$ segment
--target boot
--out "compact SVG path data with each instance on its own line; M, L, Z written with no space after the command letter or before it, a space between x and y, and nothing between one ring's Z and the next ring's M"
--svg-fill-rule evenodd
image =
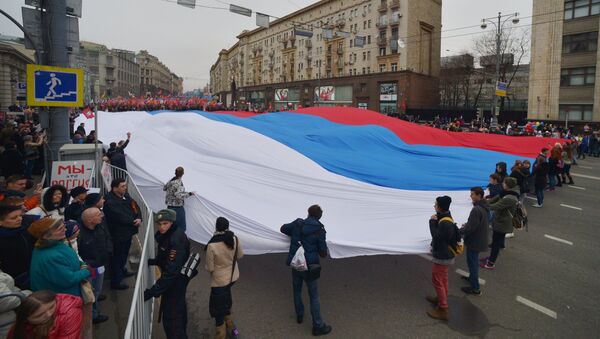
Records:
M428 301L432 304L436 306L437 306L439 301L438 302L438 297L436 296L427 296L425 297L427 301Z
M233 321L233 319L231 315L228 315L224 317L227 331L230 334L231 338L238 338L239 336L239 331L235 325Z
M427 314L432 318L441 320L446 321L448 320L448 308L444 309L437 307L437 308L427 311Z
M226 337L226 326L224 323L223 325L217 326L216 329L215 339L225 339Z

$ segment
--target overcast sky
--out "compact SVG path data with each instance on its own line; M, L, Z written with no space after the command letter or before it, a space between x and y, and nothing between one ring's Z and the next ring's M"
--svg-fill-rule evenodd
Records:
M138 51L144 49L157 56L175 73L184 77L185 91L201 87L209 81L210 66L216 61L219 50L229 47L236 42L236 37L242 30L255 28L255 16L250 18L230 13L225 10L201 8L191 9L178 6L175 0L83 0L83 16L80 21L80 39L104 44L111 48L117 48ZM532 0L443 0L442 31L476 25L480 25L481 18L495 16L500 11L504 13L519 12L522 17L530 17L532 10ZM230 0L222 2L229 2L271 15L280 17L313 3L314 0ZM473 37L479 36L483 30L477 27L442 33L442 55L456 54L471 47ZM21 8L25 0L2 0L1 8L21 22ZM0 15L0 34L22 36L21 32L7 19ZM196 4L218 7L228 7L219 0L196 0ZM528 24L532 21L524 18L519 25Z

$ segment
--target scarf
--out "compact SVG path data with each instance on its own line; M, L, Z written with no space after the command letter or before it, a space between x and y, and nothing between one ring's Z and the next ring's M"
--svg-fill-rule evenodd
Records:
M206 251L208 247L209 244L214 243L223 242L231 249L235 248L234 247L234 234L232 231L229 230L222 232L215 232L213 236L206 245L204 250Z

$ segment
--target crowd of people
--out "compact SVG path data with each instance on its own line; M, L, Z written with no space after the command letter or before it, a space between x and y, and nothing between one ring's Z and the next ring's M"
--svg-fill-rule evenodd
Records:
M106 322L110 317L101 313L101 301L105 299L103 281L109 280L111 289L118 293L131 287L126 280L135 275L127 266L132 240L143 224L140 206L128 193L127 181L123 178L113 179L107 194L91 193L84 187L67 188L58 184L45 188L33 184L34 170L38 164L45 137L38 125L25 121L10 121L0 129L0 140L4 149L1 156L4 186L0 191L0 291L16 294L2 300L0 311L0 338L93 338L92 325ZM462 252L463 238L469 272L468 285L461 288L468 295L481 295L479 269L495 269L506 239L514 236L515 216L522 214L526 194L534 193L537 201L532 207L541 208L544 203L544 194L574 183L569 169L586 156L598 156L598 135L588 127L581 138L560 133L565 141L549 149L543 148L532 165L529 160L516 161L509 170L506 163L498 162L487 187L473 187L470 192L473 207L467 221L459 227L450 213L451 197L438 197L435 202L435 214L430 217L432 265L432 283L437 295L425 298L436 307L428 311L429 317L448 320L448 268ZM167 338L187 338L187 321L186 290L190 280L198 274L196 267L199 256L192 252L186 233L185 201L196 193L186 191L183 184L184 168L177 167L174 176L164 186L166 208L155 215L158 254L143 264L159 266L161 274L155 284L144 291L144 301L161 296L160 314ZM333 331L321 315L318 286L321 269L320 260L328 255L325 226L320 222L324 212L319 205L308 207L308 216L283 225L280 230L291 239L286 263L292 267L291 278L296 321L303 324L305 311L301 294L303 283L308 286L313 336L325 335ZM240 277L238 260L244 255L241 240L231 231L229 220L221 216L215 221L214 234L205 247L205 269L210 275L209 313L215 321L216 338L238 337L240 333L233 319L231 290ZM125 150L132 136L128 132L126 139L109 144L104 160L126 171ZM73 132L73 142L96 142L95 131L88 133L81 124ZM305 269L297 269L294 265L300 246L303 252ZM489 250L489 256L479 257Z

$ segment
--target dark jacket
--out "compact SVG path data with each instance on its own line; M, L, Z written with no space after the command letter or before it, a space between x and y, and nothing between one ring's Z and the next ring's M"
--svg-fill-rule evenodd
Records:
M509 233L513 232L513 226L512 219L515 214L519 196L519 187L517 186L507 191L505 191L499 196L490 201L490 210L494 211L494 216L492 222L492 227L494 231L504 233Z
M488 239L489 217L489 207L485 199L474 204L467 221L461 230L464 237L464 242L467 249L472 251L481 252L488 250Z
M20 152L16 149L8 149L3 152L0 156L0 173L6 178L12 175L24 173L24 159Z
M106 195L106 199L103 210L110 233L113 239L127 239L138 233L138 227L134 226L133 223L135 219L141 219L139 205L126 193L124 197L120 198L112 192Z
M113 251L113 247L109 232L103 221L92 230L82 225L80 229L80 233L78 239L78 248L80 257L90 266L95 268L108 265L110 257Z
M490 193L488 196L488 198L493 198L497 196L501 193L503 189L502 184L488 184L488 188Z
M548 163L546 161L542 162L536 163L533 171L534 178L535 177L534 181L534 185L536 190L541 190L545 189L547 182L547 177L549 173L549 167Z
M305 258L308 265L321 263L319 257L326 257L328 249L326 242L326 232L323 224L318 220L312 217L303 220L299 218L292 222L282 226L280 230L283 233L291 237L290 247L286 264L289 266L299 246L300 241L305 251Z
M120 169L127 170L126 163L126 159L124 153L123 153L117 151L110 157L110 161L113 166L120 168Z
M522 194L528 191L528 188L527 179L530 174L528 169L522 168L520 169L516 169L511 172L510 177L516 178L517 182L517 183L520 188L520 194Z
M77 202L73 202L65 208L64 217L65 215L65 220L79 220L83 211L84 207L84 204Z
M11 229L0 227L0 269L14 278L16 286L22 289L29 289L29 272L33 249L34 249L35 240L27 231L27 225L16 229Z
M148 297L156 297L161 295L166 291L179 279L189 279L180 272L190 254L190 243L183 230L182 230L174 223L169 230L164 234L156 232L155 237L158 247L158 252L156 258L147 260L149 265L156 265L160 267L161 271L161 277L149 290Z
M550 157L548 160L548 175L550 175L550 176L558 174L559 172L558 164L559 160L553 157Z
M505 177L508 175L507 170L507 166L506 162L500 162L496 164L496 167L500 167L502 169L499 171L496 169L495 173L499 175L500 177L500 183L502 183Z
M448 247L453 241L455 238L455 224L447 220L440 222L438 221L445 217L451 217L450 211L445 213L437 213L437 220L433 219L429 219L429 226L432 239L431 243L432 249L432 254L435 259L447 260L455 257L450 251Z

